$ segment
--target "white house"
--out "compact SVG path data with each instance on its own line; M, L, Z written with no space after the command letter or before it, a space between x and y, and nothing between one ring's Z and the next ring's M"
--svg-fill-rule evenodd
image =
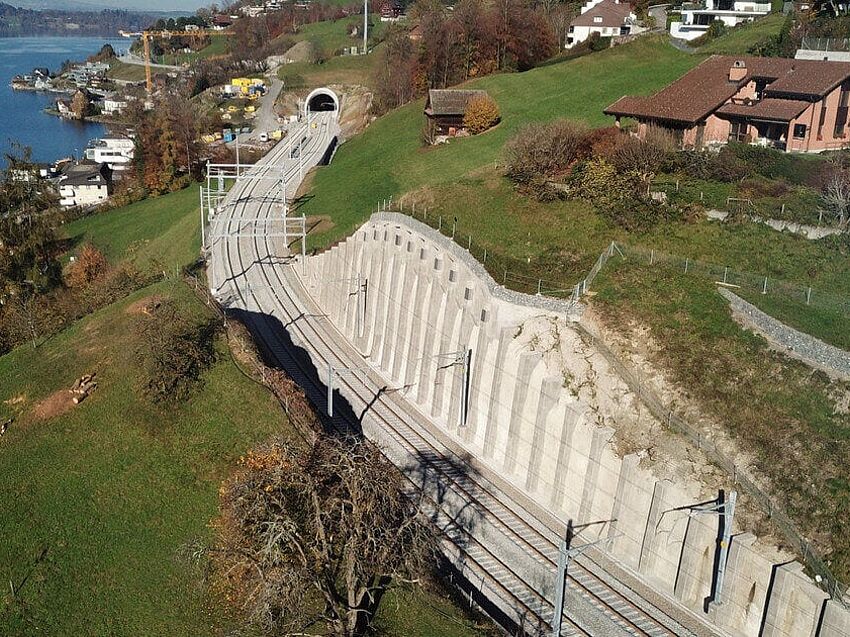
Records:
M712 22L719 20L730 28L766 15L771 11L771 4L767 2L757 2L750 0L705 0L705 4L683 4L681 11L682 20L670 23L670 32L672 37L683 40L693 40L705 34Z
M120 115L128 106L128 101L112 97L108 97L103 100L102 107L102 111L104 115L111 115L109 116Z
M570 24L565 47L570 48L586 40L594 33L598 33L600 37L613 37L646 31L644 27L640 26L628 0L590 0L581 9L581 13Z
M107 164L110 170L119 172L127 170L134 159L135 143L132 139L122 138L104 138L102 139L96 139L91 141L85 151L85 156L86 160L100 164Z
M111 193L112 185L111 172L107 164L97 164L89 162L70 163L63 167L61 176L58 183L61 206L66 208L75 207L86 207L98 204L106 201Z

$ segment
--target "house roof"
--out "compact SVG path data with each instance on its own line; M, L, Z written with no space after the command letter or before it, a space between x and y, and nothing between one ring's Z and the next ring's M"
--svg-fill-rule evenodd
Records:
M624 24L626 20L632 13L631 5L627 2L621 2L617 0L604 0L587 11L579 15L569 24L572 26L585 26L618 27ZM596 21L595 18L601 18L601 21Z
M803 100L793 100L773 98L766 98L750 104L738 103L723 104L716 112L718 116L741 116L755 120L782 122L790 122L801 114L810 106L811 102Z
M105 165L94 162L84 161L75 163L70 162L61 168L62 176L60 181L60 185L78 186L81 185L106 185L108 182L108 169Z
M438 89L430 89L425 109L425 113L429 115L445 116L450 115L464 115L469 100L475 97L488 95L486 91L480 90Z
M735 95L741 87L752 80L766 80L769 84L765 90L765 97L771 97L812 100L825 95L850 76L850 63L812 60L802 60L775 58L712 56L674 82L649 97L626 96L604 109L604 114L634 117L640 119L652 119L693 124L704 119ZM744 62L746 74L740 80L730 81L729 72L734 62Z

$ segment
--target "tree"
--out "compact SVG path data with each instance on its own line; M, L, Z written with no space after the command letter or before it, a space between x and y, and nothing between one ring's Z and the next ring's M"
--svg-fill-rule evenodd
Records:
M839 226L846 229L850 223L850 170L839 168L834 170L824 186L821 194L825 210L835 218Z
M421 519L420 508L402 495L402 476L374 446L363 439L342 440L320 435L301 450L285 442L275 442L251 452L241 462L241 471L221 489L222 514L217 523L217 542L212 551L213 568L229 598L242 601L251 621L276 634L330 634L341 637L366 635L385 593L395 584L412 581L424 571L436 545L435 537Z
M187 399L195 387L200 383L202 374L215 359L214 337L218 326L212 321L200 321L170 300L166 300L150 314L141 318L140 328L141 338L136 353L141 372L141 391L151 402L161 404L173 404Z
M67 285L72 288L82 288L86 287L95 281L108 271L109 265L108 261L105 256L101 251L91 244L85 244L76 259L67 266L64 274L64 278Z
M626 135L621 136L621 141L613 150L608 158L620 173L634 179L639 186L642 196L648 194L651 183L657 172L665 161L676 149L676 144L672 135L665 130L657 127L649 126L643 139Z
M480 95L469 100L464 114L463 123L464 126L472 135L481 133L496 125L500 120L500 113L497 103L488 95Z
M71 110L75 119L79 119L81 120L88 116L91 112L92 104L84 90L77 90L74 94L71 101Z

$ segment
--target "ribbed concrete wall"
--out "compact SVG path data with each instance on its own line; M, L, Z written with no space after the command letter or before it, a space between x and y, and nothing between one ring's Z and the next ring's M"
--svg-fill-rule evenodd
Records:
M721 606L706 611L706 599L711 596L718 530L717 516L691 515L692 508L707 499L703 487L695 482L660 479L634 455L618 455L612 440L616 431L605 424L598 406L583 404L571 383L587 361L552 358L551 347L579 343L581 337L571 328L572 308L557 301L513 293L500 288L467 253L443 237L405 216L377 215L343 243L308 260L306 287L337 327L386 378L389 389L399 390L468 452L566 523L569 518L577 525L593 523L581 531L582 542L609 536L608 553L625 569L731 635L822 636L847 635L850 613L832 601L793 563L784 563L780 552L762 546L748 533L733 537ZM461 406L464 378L463 353L472 349L468 417L462 426Z

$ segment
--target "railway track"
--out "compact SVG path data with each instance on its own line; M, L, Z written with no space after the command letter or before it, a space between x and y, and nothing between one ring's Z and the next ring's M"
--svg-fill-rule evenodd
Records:
M338 377L339 389L351 408L340 410L329 421L337 430L359 430L367 421L380 430L387 455L403 468L411 462L415 470L406 472L411 493L425 486L428 512L442 533L444 548L454 563L459 564L468 584L482 588L525 634L550 634L547 627L554 611L551 591L530 579L528 564L532 571L547 573L553 587L558 555L558 535L501 490L496 483L473 471L432 429L409 423L427 423L427 419L401 397L383 390L387 385L375 369ZM309 298L292 266L274 256L282 247L267 236L229 236L245 222L271 219L276 201L269 197L273 180L237 184L225 200L225 212L214 221L218 237L212 245L211 280L225 309L241 311L263 350L300 385L316 407L324 412L325 386L317 370L330 364L340 368L363 367L364 361L322 313L303 299ZM564 619L563 635L645 635L654 637L696 634L641 598L633 590L626 593L578 561L572 561L567 580L567 596L571 601ZM300 150L312 159L323 154L330 140L331 119L319 116L319 129ZM267 158L253 169L260 176L274 171L287 148L281 143ZM527 565L519 567L502 554L521 552ZM298 163L286 168L288 184L297 180Z

